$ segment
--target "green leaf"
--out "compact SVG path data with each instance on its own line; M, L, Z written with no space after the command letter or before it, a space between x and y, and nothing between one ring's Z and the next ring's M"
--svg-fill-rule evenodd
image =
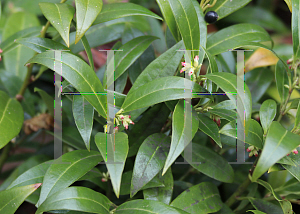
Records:
M198 113L199 125L199 129L209 136L218 144L221 149L222 147L221 140L219 132L219 129L216 123L208 117L200 113L199 115Z
M41 89L40 89L36 87L34 88L34 92L38 92L40 96L41 96L47 107L50 115L53 117L54 117L54 101L53 97L52 97L47 93Z
M157 37L149 36L141 36L131 40L119 48L124 51L117 52L115 55L115 68L116 66L115 73L115 80L123 74L141 55Z
M300 22L300 1L298 0L292 0L291 5L292 3L292 31L293 45L294 59L296 59L300 57L300 26L299 28Z
M243 7L251 1L252 0L239 0L238 2L234 2L230 0L218 0L215 5L207 10L208 11L213 11L217 12L219 16L219 20L227 16L237 10L238 10Z
M248 6L243 8L242 8L226 18L227 23L228 22L237 23L250 23L258 25L266 29L275 31L279 33L284 33L288 30L284 23L274 14L270 11L260 7Z
M23 82L26 76L27 69L24 65L28 59L29 59L34 55L34 51L31 50L26 47L20 45L16 47L16 44L11 44L16 48L9 50L11 51L6 50L6 53L3 53L3 62L6 70L14 74L19 77ZM18 31L37 26L40 26L39 21L36 16L30 13L21 12L17 12L12 14L8 19L4 27L3 32L2 38L5 42L5 40L10 40ZM31 30L26 32L29 33Z
M80 150L74 150L76 151L69 152L63 155L59 158L55 160L48 169L44 177L40 197L36 207L38 207L50 196L55 193L69 186L89 171L102 160L101 156L98 152L94 151Z
M172 197L173 187L173 176L170 168L165 174L166 175L162 176L161 173L158 173L159 178L163 181L164 187L156 187L143 190L143 193L144 199L149 200L159 201L169 205L170 202Z
M14 214L15 212L18 208L24 201L27 197L33 193L36 189L38 189L41 184L42 183L37 183L35 184L29 185L21 187L17 187L7 190L1 191L0 194L0 200L1 202L0 207L0 211L1 213L10 214Z
M170 113L170 111L164 103L160 103L155 105L143 114L143 119L135 123L130 131L128 135L129 143L130 149L129 147L128 157L130 157L136 154L140 146L148 136L160 132L165 124L168 117Z
M115 134L106 134L100 132L96 134L95 138L95 142L104 160L105 160L106 166L110 175L110 177L114 191L117 197L119 198L121 179L125 164L128 152L128 137L125 133L121 132L119 132ZM107 159L107 154L110 155L114 154L114 157L109 157L108 161Z
M221 53L226 52L230 49L234 49L239 47L250 42L256 42L256 43L260 42L271 41L271 39L268 33L262 27L252 24L237 24L223 29L215 33L209 37L208 37L207 41L206 50L212 55L216 55Z
M47 38L32 37L30 38L25 38L17 39L16 42L17 43L21 44L33 50L38 53L41 53L46 51L49 50L57 49L58 50L68 50L68 48L60 43L59 43Z
M69 39L70 25L75 12L75 9L70 5L61 3L55 4L56 3L51 3L41 2L43 3L39 3L39 5L43 14L53 27L57 30L68 47L69 47Z
M238 116L239 115L240 119L244 118L244 110L245 112L245 131L247 136L248 124L251 118L252 106L252 100L250 91L246 84L245 83L244 91L245 91L244 95L244 99L241 98L241 94L237 93L237 76L230 73L220 72L218 73L213 73L205 75L205 77L209 79L219 86L226 94L232 102L236 105L237 102L241 103L244 107L242 112L237 112Z
M151 28L150 33L150 35L155 36L159 38L159 40L155 40L153 43L154 49L160 54L164 53L167 49L166 40L165 41L164 31L163 31L161 23L156 19L149 17L147 19L149 23Z
M297 111L295 119L294 129L300 129L300 103L299 101Z
M65 52L61 52L62 60L62 72L63 70L62 76L76 88L80 92L86 92L95 93L104 92L103 86L93 70L83 60L76 56L72 54ZM100 115L106 118L106 97L100 94L90 95L84 94L85 99L93 105ZM28 61L28 63L36 63L41 64L55 71L54 64L55 61L54 52L48 51L37 55Z
M88 102L85 99L82 95L74 95L73 98L73 102L72 106L74 118L77 127L79 132L80 132L82 139L83 139L88 150L90 150L90 139L92 131L93 125L94 109L92 105Z
M21 104L15 99L11 99L5 92L1 91L0 92L0 127L1 131L0 140L0 149L4 147L11 140L16 136L18 135L22 127L24 119L23 110Z
M164 77L157 79L145 84L137 89L131 92L126 98L122 106L125 112L131 111L137 109L153 105L154 104L170 100L180 99L184 98L188 98L184 91L186 87L185 84L191 85L192 91L195 92L202 92L205 90L201 86L189 80L179 77L173 76L168 77ZM193 94L191 98L195 97L199 97L199 95Z
M140 147L136 157L134 166L132 179L131 184L131 191L130 196L132 197L144 186L151 180L156 176L163 167L166 159L169 148L170 142L171 142L169 137L163 134L156 133L146 138L142 145Z
M95 24L97 24L113 20L124 17L130 16L134 16L138 15L139 16L146 16L162 20L162 18L157 15L149 10L139 5L131 3L114 3L110 4L104 4L101 12L96 19L94 23Z
M264 212L268 214L284 214L281 208L279 208L281 207L276 205L271 202L265 201L267 200L260 199L249 197L249 200L253 206L255 208L260 211Z
M118 207L114 213L115 214L129 214L136 213L155 214L188 214L188 212L186 212L180 209L178 209L174 207L169 206L161 202L149 200L145 200L137 199L139 200L134 200L126 202L122 204Z
M205 146L200 145L193 142L192 149L193 147L192 154L193 159L191 165L192 166L199 171L204 174L214 179L224 182L228 183L232 183L234 179L234 172L230 164L228 164L228 161L218 154ZM186 159L189 163L189 159L186 158Z
M168 0L169 3L177 25L182 37L185 47L186 50L199 50L200 44L200 32L198 16L193 3L192 0ZM194 56L198 55L198 51L192 51L191 54L193 60Z
M166 22L168 26L168 28L172 34L176 42L178 42L182 39L179 31L178 26L175 20L174 13L173 15L172 9L170 5L170 1L160 0L156 0L156 1L160 8L161 12L163 15L164 19Z
M109 209L112 204L104 195L88 188L84 187L70 187L55 193L46 199L38 208L35 214L41 214L44 212L56 210L72 210L93 213L110 214Z
M184 49L184 45L182 41L180 41L180 42L176 44L171 48L157 58L149 64L146 68L139 76L134 83L129 92L128 95L130 94L137 89L145 84L154 80L162 77L173 76L184 53L183 51L179 51L177 50Z
M230 100L227 100L223 101L219 103L214 106L213 105L213 110L216 109L220 109L231 110L236 109L236 105Z
M255 181L264 173L274 164L279 160L289 153L299 145L300 140L300 136L299 136L288 131L279 123L275 121L271 124L271 125L269 129L261 155L255 168L252 177L252 181Z
M38 183L42 183L43 181L44 176L46 172L51 165L53 161L54 160L49 160L51 161L47 161L36 166L33 166L23 173L8 186L7 189L11 189L11 188L23 186Z
M261 149L263 146L263 132L261 127L257 121L252 119L250 119L249 124L248 135L245 135L245 139L238 139L241 141L247 143L251 145L253 145ZM224 125L220 131L220 133L231 137L237 139L237 131L239 131L236 126L237 123L236 120L234 120Z
M267 214L264 212L262 212L258 210L250 210L246 211L249 212L249 211L255 214Z
M237 118L237 112L233 110L221 109L220 109L213 107L215 108L208 111L208 112L212 114L216 115L225 119L229 121L236 120ZM232 103L231 100L230 102Z
M260 113L260 119L262 126L264 130L264 134L266 134L270 126L276 115L276 111L277 107L276 102L273 100L269 99L269 100L264 101L260 109L259 115Z
M170 150L168 154L167 159L164 166L162 175L163 174L164 175L168 169L176 159L182 152L187 145L187 144L191 142L198 129L199 123L197 119L197 114L193 109L192 114L191 122L190 120L189 122L185 116L185 102L184 100L180 100L177 104L174 111L172 119L172 138ZM191 134L191 136L186 136L186 130L191 128L189 127L192 127ZM191 124L186 124L186 123L190 123Z
M76 8L76 35L75 44L80 40L85 33L93 23L99 14L102 8L103 3L102 0L87 0L89 1L83 0L75 0Z
M216 186L213 184L209 182L202 182L202 183L195 185L181 193L178 197L174 199L170 206L173 206L182 209L192 214L203 214L215 212L221 209L223 204L220 197L219 192Z
M291 161L292 161L296 164L294 166L290 164L291 165L287 165L287 163L281 165L291 174L300 182L300 166L299 168L300 163L300 159L299 155L289 155L291 156L287 156L290 157ZM299 153L299 148L298 151Z
M85 35L82 35L81 40L84 47L87 55L88 57L89 63L93 71L94 69L95 71L94 67L93 54L92 56L91 48Z
M288 95L289 91L290 90L283 85L288 85L289 83L288 79L287 70L284 65L282 61L278 61L276 65L275 72L275 76L277 89L281 99L282 104L286 99Z

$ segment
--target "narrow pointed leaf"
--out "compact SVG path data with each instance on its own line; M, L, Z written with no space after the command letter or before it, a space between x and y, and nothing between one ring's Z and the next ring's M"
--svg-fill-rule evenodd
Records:
M206 50L212 55L216 55L221 53L226 52L230 49L234 49L239 47L250 42L257 42L271 41L271 39L268 33L262 27L252 24L247 24L249 23L245 24L237 24L223 29L215 33L209 37L208 37L207 41Z
M245 143L247 143L251 145L253 145L261 149L263 146L263 132L261 127L258 122L252 119L250 119L249 124L248 135L245 135L245 139L239 139L239 140L243 142L245 140ZM224 125L220 131L220 133L237 139L237 131L243 131L238 129L236 124L237 124L236 120L234 120Z
M56 3L51 3L41 2L43 3L39 3L41 10L43 14L53 27L57 30L68 47L69 47L69 39L70 25L75 12L75 9L70 5L61 3L55 4Z
M189 143L190 143L197 131L198 130L199 122L197 119L197 113L193 110L192 115L191 121L188 121L186 117L184 112L185 110L184 104L184 100L180 100L177 104L174 111L172 121L172 138L170 150L168 154L167 159L164 166L162 174L166 174L165 173L172 164L182 152L187 145ZM191 136L186 136L186 131L190 131Z
M168 150L169 150L168 146L170 145L170 138L163 134L157 134L159 133L147 137L140 147L135 160L131 185L131 197L134 195L144 186L157 175L164 165L164 161L166 160Z
M15 99L11 99L4 91L0 91L0 128L1 132L0 137L0 149L4 147L11 140L17 135L18 135L22 127L24 119L23 110L21 104Z
M49 50L57 49L58 50L68 50L68 48L60 43L59 43L47 38L31 37L32 38L27 38L17 39L16 42L17 43L21 44L37 52L37 53L41 53L46 51Z
M128 152L128 137L125 133L121 132L119 132L115 134L109 134L98 132L95 137L95 142L104 160L105 160L106 166L110 175L110 177L114 191L117 197L119 197L120 191L121 179L125 164ZM114 155L112 156L109 155Z
M203 182L201 183L193 186L185 191L175 198L171 204L171 206L179 208L188 212L192 214L201 214L212 213L217 211L221 209L223 204L220 197L219 192L216 186L213 184L209 182Z
M215 108L214 106L214 109L209 110L209 113L216 115L218 115L218 116L227 120L230 121L237 119L237 112L233 110L221 109Z
M135 15L142 16L146 16L162 20L162 18L157 15L144 7L141 6L136 4L130 3L114 3L110 4L104 4L101 12L96 19L94 23L95 24L97 24L105 22L124 17L131 16L137 16Z
M275 101L270 99L265 101L264 101L260 109L260 119L262 126L264 130L265 135L266 134L270 126L276 115L276 110L277 106Z
M20 187L16 187L8 190L1 191L0 194L0 202L1 200L0 207L0 213L10 214L14 214L15 212L18 208L24 201L25 199L40 187L41 183L38 183L34 184Z
M219 132L219 129L216 123L208 117L202 114L198 114L199 124L199 129L209 136L217 143L220 148L222 148L221 140Z
M114 213L117 214L130 214L134 213L153 214L188 214L188 212L182 210L174 207L172 207L161 202L149 200L145 200L137 199L139 200L134 200L127 202L124 203L118 207Z
M278 61L276 65L275 72L275 77L277 89L282 103L285 101L288 95L289 91L290 90L283 85L289 85L288 79L287 70L285 67L283 62L282 61Z
M36 207L39 207L46 199L46 198L59 191L69 186L89 171L95 166L102 160L100 153L95 151L80 150L76 150L65 154L59 158L54 161L48 169L44 177L40 197Z
M297 111L295 119L294 129L297 129L295 130L300 129L300 103L299 101Z
M255 181L264 173L274 164L279 160L289 153L299 145L300 140L300 136L299 136L288 131L279 123L275 121L271 124L271 125L269 129L261 155L255 168L252 177L252 181Z
M300 1L298 0L292 0L291 4L292 6L292 31L293 45L294 59L296 59L300 57Z
M91 48L87 39L85 35L84 34L81 38L82 43L85 49L86 53L88 57L89 63L93 71L94 69L95 71L93 57L91 50Z
M63 70L62 77L63 77L76 88L79 92L102 93L104 92L103 86L93 70L92 71L91 67L78 57L70 53L62 52L62 72ZM96 94L94 95L83 95L87 101L93 105L100 115L106 118L106 97L100 94ZM54 60L55 62L54 52L49 51L37 55L28 61L28 63L36 63L41 64L53 70L54 70Z
M69 187L53 194L53 195L47 198L38 208L35 214L41 214L48 211L61 210L70 210L86 212L90 213L94 213L109 214L109 209L112 204L109 199L100 193L85 187Z
M76 35L75 44L77 43L89 28L93 23L99 14L102 8L103 3L102 0L87 0L89 1L83 0L77 0L75 1L76 7Z
M192 157L193 157L191 165L192 166L199 171L204 174L214 179L224 182L228 183L232 183L234 179L234 172L231 166L228 162L228 161L218 154L210 149L204 146L198 145L200 144L193 143L192 148L193 148L192 153ZM190 160L186 158L188 162ZM184 158L184 152L182 155L183 155Z
M246 136L247 134L248 125L250 118L251 120L252 106L252 101L251 94L247 85L245 83L245 88L244 99L242 99L241 94L237 94L237 76L230 73L221 72L217 73L213 73L205 75L205 76L219 86L227 95L232 102L236 105L237 101L243 105L243 111L238 111L238 114L240 118L244 118L244 110L245 112L245 126Z
M40 96L41 96L47 107L50 115L53 117L54 117L54 101L53 97L52 97L47 93L45 91L35 87L34 90L34 92L38 92Z
M94 110L93 106L81 95L74 95L73 98L73 104L72 104L74 119L79 132L82 138L83 139L88 150L90 150L90 139L93 126Z
M187 98L184 90L187 86L185 85L191 85L192 92L202 92L205 90L201 86L189 80L179 77L171 76L169 77L163 77L152 81L146 84L131 92L131 94L127 96L122 106L125 112L131 111L137 109L153 105L154 104L170 100L174 100L178 99ZM200 96L192 93L192 97L198 97Z

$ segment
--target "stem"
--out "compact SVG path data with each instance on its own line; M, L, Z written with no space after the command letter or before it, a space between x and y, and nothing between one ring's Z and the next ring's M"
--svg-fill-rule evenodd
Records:
M0 159L0 173L1 175L2 168L9 155L10 149L12 147L12 143L10 141L3 149Z

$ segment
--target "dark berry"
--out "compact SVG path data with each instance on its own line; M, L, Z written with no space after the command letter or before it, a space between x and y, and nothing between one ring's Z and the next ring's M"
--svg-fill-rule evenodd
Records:
M204 18L206 22L210 24L215 23L218 19L219 18L218 14L214 11L210 11L206 13Z

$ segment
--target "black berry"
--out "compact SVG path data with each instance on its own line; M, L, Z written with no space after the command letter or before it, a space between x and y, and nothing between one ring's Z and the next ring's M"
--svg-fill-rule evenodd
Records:
M206 22L210 24L215 23L218 19L219 18L218 14L214 11L210 11L206 13L204 18Z

